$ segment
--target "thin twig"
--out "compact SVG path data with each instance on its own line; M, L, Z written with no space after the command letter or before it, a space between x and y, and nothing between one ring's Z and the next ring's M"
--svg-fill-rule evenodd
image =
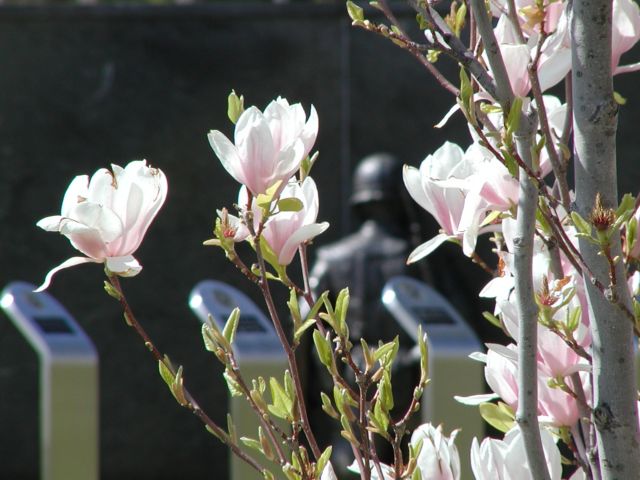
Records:
M189 410L198 418L224 443L230 448L233 453L261 474L265 469L259 463L246 453L231 439L226 431L220 427L202 410L197 402L185 385L182 390L185 396L186 404L181 405ZM108 280L118 293L118 300L125 314L125 319L128 325L133 328L143 341L145 346L150 352L156 361L162 363L171 370L172 366L167 364L165 357L155 345L135 316L128 302L120 284L118 276L114 274L107 273Z

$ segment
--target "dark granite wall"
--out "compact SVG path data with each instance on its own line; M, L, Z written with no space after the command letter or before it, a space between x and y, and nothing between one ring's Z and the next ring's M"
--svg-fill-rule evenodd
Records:
M126 8L0 9L0 286L17 279L40 283L48 269L76 253L64 238L38 230L34 223L42 217L58 213L63 194L72 176L141 157L166 171L170 183L167 201L136 256L145 268L138 277L122 282L137 313L158 345L185 368L186 381L217 421L223 423L227 396L216 361L203 350L197 322L185 303L191 287L205 277L217 278L238 286L256 298L255 292L217 251L200 246L209 236L216 208L234 203L238 185L224 172L205 139L210 128L233 132L226 116L226 96L233 87L261 109L276 95L316 106L321 120L317 148L322 153L314 174L321 196L320 220L329 220L333 227L317 241L324 244L347 233L351 225L347 203L352 163L375 150L390 150L414 165L446 139L466 141L465 126L454 121L440 132L432 129L454 100L441 90L416 61L387 42L350 27L341 6L228 6L174 8ZM50 290L71 312L93 338L101 355L101 470L103 479L206 479L227 477L227 451L186 411L177 406L157 374L157 368L139 340L124 325L117 304L102 291L102 271L98 266L86 265L59 274ZM6 318L0 317L0 479L36 479L37 463L36 361ZM619 150L634 162L632 107L625 107L622 135L629 140ZM470 298L483 277L475 270L460 266L459 287ZM624 190L636 190L636 166L633 175L623 175ZM437 261L450 266L448 254L456 250L445 248ZM631 87L620 91L630 97Z

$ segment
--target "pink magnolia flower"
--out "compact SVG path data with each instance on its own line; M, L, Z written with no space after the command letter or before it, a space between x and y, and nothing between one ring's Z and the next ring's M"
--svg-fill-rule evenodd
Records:
M533 32L525 44L521 44L507 15L502 14L494 31L502 54L509 79L513 91L516 96L523 97L527 95L531 87L527 66L537 55L538 33ZM568 19L564 11L557 22L557 29L546 39L542 45L537 67L540 86L543 92L555 85L564 78L571 68L571 55L568 26Z
M308 120L301 104L289 105L287 99L280 98L270 103L263 112L253 106L244 111L236 123L233 144L224 134L216 130L209 132L208 137L211 146L225 168L234 179L246 186L254 196L264 193L279 181L286 182L295 172L304 158L308 155L316 139L318 128L318 117L315 109L312 105Z
M288 182L279 195L280 199L294 198L299 200L301 204L301 209L297 211L277 211L268 217L262 229L262 237L268 244L277 257L280 265L288 265L292 261L299 246L325 231L329 227L329 222L316 223L319 206L318 191L315 183L311 177L307 177L301 185L295 181ZM238 218L228 214L228 221L233 229L231 233L235 242L246 240L250 235L249 228ZM254 223L253 230L257 231L263 218L262 208L253 201L251 206ZM247 187L243 186L240 190L238 204L244 211L248 207L249 197Z
M514 410L517 408L518 398L517 373L517 355L516 346L512 344L506 347L498 344L488 344L488 349L486 359L486 365L484 370L487 383L493 392L499 395L502 400Z
M447 239L462 237L458 227L464 206L465 195L461 188L449 188L441 186L437 181L447 179L456 166L463 160L464 153L458 145L446 141L434 154L427 156L418 169L405 165L403 172L403 178L405 186L411 197L424 209L434 217L442 229L442 233L418 247L411 253L408 262L414 262L428 255Z
M64 235L70 240L73 247L83 253L87 257L72 257L50 271L38 291L48 288L54 274L62 269L88 262L105 263L107 269L121 276L133 276L139 273L142 268L133 255L141 243L146 232L165 200L167 193L167 182L164 173L159 169L148 167L145 160L131 162L124 168L112 164L112 171L100 169L90 179L85 175L75 177L67 189L63 201L60 215L43 218L36 224L45 230L58 232Z
M614 74L631 72L640 69L640 63L636 63L631 65L618 66L622 55L633 47L640 37L640 8L636 2L632 0L613 0L612 23L612 66Z
M329 226L329 222L315 223L317 217L319 206L318 194L316 185L311 177L307 177L300 186L297 182L288 183L282 192L280 198L296 198L302 202L302 210L294 212L286 211L277 213L269 218L265 224L262 235L278 258L278 262L282 265L288 265L292 261L297 250L300 245L325 231Z
M465 153L458 145L446 141L439 149L422 162L419 169L413 167L405 166L403 173L404 183L411 197L423 208L436 218L443 232L416 248L410 255L408 262L412 263L428 255L446 240L462 239L464 253L469 256L474 252L478 234L500 228L493 226L482 226L483 215L490 209L504 210L517 200L518 190L517 182L511 177L505 167L490 155L488 151L478 144L472 144Z
M527 460L525 446L520 427L516 425L506 433L503 440L485 438L480 445L475 437L473 441L471 449L471 466L476 480L533 480ZM562 475L561 454L551 434L545 429L541 428L540 432L545 459L551 480L560 480Z
M513 343L506 347L498 344L490 344L486 357L485 378L490 388L508 405L515 411L518 406L519 392L517 382L518 360L516 347ZM574 398L559 388L549 387L548 382L552 377L548 375L538 359L538 413L549 424L555 426L572 426L577 422L579 415L577 404ZM474 397L469 397L458 400L468 404L477 403ZM478 395L477 401L487 401L492 399L484 395Z

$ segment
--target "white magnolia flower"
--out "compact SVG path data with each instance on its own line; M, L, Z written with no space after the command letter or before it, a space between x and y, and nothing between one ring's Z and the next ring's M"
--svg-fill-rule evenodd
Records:
M87 175L76 176L67 189L62 203L61 214L44 218L36 224L44 230L58 232L66 236L74 247L87 256L70 258L50 271L38 291L46 289L49 285L54 274L62 269L88 262L105 263L107 269L121 276L135 276L142 268L133 255L141 243L146 232L165 200L167 193L167 183L165 175L161 170L147 166L146 160L130 162L125 168L112 164L112 171L100 169L89 179Z
M471 459L472 469L476 480L533 480L526 457L524 442L520 429L517 425L506 433L503 440L485 438L480 445L477 438L473 439L471 450ZM541 439L548 470L551 480L560 480L562 472L560 452L551 434L546 429L541 429Z

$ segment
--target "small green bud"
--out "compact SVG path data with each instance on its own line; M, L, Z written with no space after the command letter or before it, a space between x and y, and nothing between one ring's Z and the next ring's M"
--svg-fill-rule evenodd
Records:
M239 118L244 111L244 98L241 94L238 98L238 96L234 90L228 95L228 109L227 114L232 123L236 124Z

